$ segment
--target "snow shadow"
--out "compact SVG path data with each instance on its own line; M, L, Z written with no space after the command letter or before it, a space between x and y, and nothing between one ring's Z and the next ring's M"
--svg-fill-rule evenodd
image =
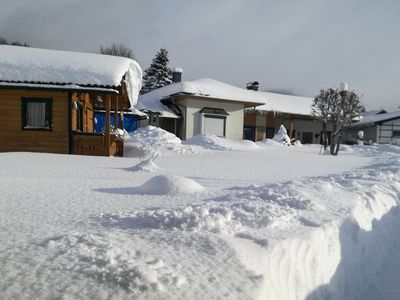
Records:
M124 187L120 188L103 188L95 189L92 191L98 192L110 194L127 195L142 195L144 194L139 187Z
M341 261L329 283L319 287L307 296L306 300L327 299L361 299L365 300L374 299L397 299L400 291L400 268L391 268L395 270L388 274L387 267L394 263L400 265L397 261L400 257L399 251L400 241L400 206L391 209L391 210L379 220L374 220L371 231L364 230L351 220L345 221L340 228ZM396 281L394 290L384 288L387 284L388 279Z

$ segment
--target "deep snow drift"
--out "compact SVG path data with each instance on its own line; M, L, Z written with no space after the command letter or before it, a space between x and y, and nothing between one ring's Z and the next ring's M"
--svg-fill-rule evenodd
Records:
M155 165L148 172L136 167L141 163L140 157L112 158L25 153L1 153L0 242L0 298L13 299L51 298L84 299L325 299L396 299L399 292L400 213L398 208L400 191L399 147L389 146L349 147L337 157L319 154L320 146L286 147L261 143L236 142L212 137L196 137L232 147L209 147L208 142L168 143L171 136L158 149L160 155L152 161ZM142 132L143 136L132 140L139 145L148 144L149 132Z

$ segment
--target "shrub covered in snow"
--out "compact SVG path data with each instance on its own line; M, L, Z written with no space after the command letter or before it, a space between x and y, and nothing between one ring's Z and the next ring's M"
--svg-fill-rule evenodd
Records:
M169 132L158 127L152 126L147 126L138 129L128 138L124 144L125 154L127 156L137 156L142 157L146 159L155 159L160 153L161 148L165 148L170 149L175 147L181 144L181 140L173 134Z
M274 140L281 143L285 145L291 145L291 142L289 136L287 135L287 131L283 124L281 125L277 133L274 135L273 140Z

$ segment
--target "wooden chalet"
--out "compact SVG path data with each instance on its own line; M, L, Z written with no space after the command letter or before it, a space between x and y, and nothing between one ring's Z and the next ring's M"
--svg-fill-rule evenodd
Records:
M10 46L0 46L0 152L11 151L20 151L107 156L123 156L123 140L117 125L123 130L123 112L131 108L136 99L140 88L141 72L139 65L131 59L95 54L40 49ZM106 110L106 124L103 132L95 132L94 127L96 120L94 116L94 109ZM111 110L114 115L115 124L110 124L110 118Z

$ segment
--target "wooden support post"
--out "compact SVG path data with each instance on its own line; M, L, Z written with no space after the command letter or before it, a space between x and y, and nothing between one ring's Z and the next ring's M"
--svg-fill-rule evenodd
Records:
M121 121L121 129L124 130L124 112L122 109L120 113Z
M290 122L289 125L289 136L291 140L293 137L293 119L290 119L289 122Z
M118 96L115 96L114 107L114 128L117 129L118 127Z
M105 154L106 156L110 156L110 115L111 97L110 95L106 95L105 101L106 115L106 122L105 127L106 125L105 132Z

